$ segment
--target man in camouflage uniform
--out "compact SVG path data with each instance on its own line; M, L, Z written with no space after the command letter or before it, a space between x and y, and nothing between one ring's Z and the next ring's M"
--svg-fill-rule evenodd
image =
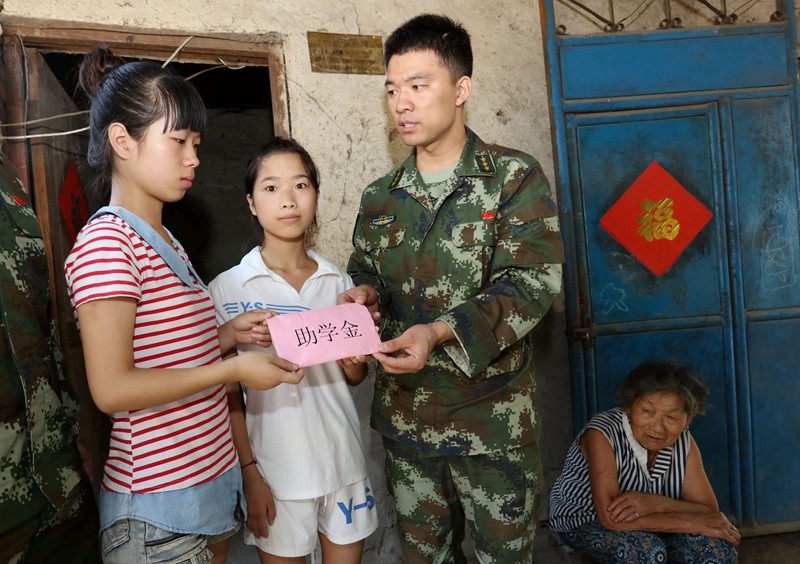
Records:
M82 469L81 459L74 440L70 416L76 412L76 403L63 391L65 386L58 363L54 324L47 314L49 304L47 263L39 225L20 182L5 156L0 154L0 310L2 326L0 341L0 512L0 562L74 563L99 562L97 511L88 479Z
M411 562L464 562L460 546L466 519L480 562L530 562L542 475L538 446L539 426L534 404L535 378L530 331L543 318L560 289L563 252L555 208L543 170L534 158L518 151L485 143L464 125L463 108L471 89L472 56L469 35L460 25L445 17L424 15L404 23L385 43L388 106L398 132L413 150L405 162L365 189L354 233L354 250L347 269L358 286L339 298L379 307L384 341L380 352L372 424L384 436L389 482L393 489L405 557Z

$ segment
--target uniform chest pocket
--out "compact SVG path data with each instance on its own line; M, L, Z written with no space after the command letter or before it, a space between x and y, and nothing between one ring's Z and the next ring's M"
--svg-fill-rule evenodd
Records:
M0 182L3 186L0 195L2 199L0 206L17 231L23 235L35 239L41 239L42 235L40 227L31 205L29 205L30 198L24 189L11 164L0 155Z
M388 274L387 269L396 268L401 268L402 260L399 260L399 256L402 252L401 244L403 243L407 229L400 227L382 227L368 230L364 235L364 240L365 250L369 253L372 258L380 276L384 277Z
M369 230L364 234L366 250L371 253L379 252L399 246L402 242L405 236L406 228L397 227L395 228L374 228Z
M495 220L481 220L483 221L459 223L452 228L450 241L453 246L454 264L464 269L467 273L473 285L480 287L486 283L486 278L489 274L496 244Z
M2 208L11 224L17 231L19 236L42 240L42 235L40 227L32 208L13 202L3 202ZM3 195L10 198L12 196Z
M483 221L461 223L454 226L451 233L452 240L455 245L459 247L494 247L496 243L495 220L481 220Z
M40 227L31 208L17 203L8 201L9 195L4 193L6 200L0 210L3 215L2 220L2 233L0 237L4 249L9 251L9 262L7 266L26 295L26 299L44 311L49 302L49 279L47 275L48 269Z

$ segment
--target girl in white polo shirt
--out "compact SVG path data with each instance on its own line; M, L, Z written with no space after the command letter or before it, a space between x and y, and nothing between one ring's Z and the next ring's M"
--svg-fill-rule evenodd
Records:
M246 406L243 414L241 397L229 394L234 439L241 460L248 513L244 535L246 544L256 544L262 562L304 562L320 540L323 562L360 563L365 538L378 527L377 512L366 468L357 413L348 385L356 385L366 377L368 357L356 357L305 368L305 379L297 386L281 385L266 391L250 389L245 382ZM260 244L244 256L240 264L219 275L210 285L219 324L251 308L264 308L280 314L334 306L337 296L354 285L346 273L309 248L310 233L315 223L319 184L317 168L306 150L293 140L274 138L259 149L249 164L245 175L246 197ZM238 345L240 355L252 345Z
M89 386L96 405L110 416L113 426L100 494L101 544L105 563L162 562L200 562L225 560L225 538L237 530L240 519L241 470L232 440L225 384L241 380L255 388L268 388L281 383L298 383L303 375L297 366L263 351L220 362L222 352L233 348L236 341L259 342L264 313L249 313L217 329L211 296L191 265L183 248L162 225L163 203L180 200L190 188L198 165L197 150L208 119L200 95L187 81L150 62L122 63L105 48L97 47L85 58L80 71L81 84L92 99L88 161L95 170L102 197L111 205L100 210L80 232L64 267L70 296L79 324Z

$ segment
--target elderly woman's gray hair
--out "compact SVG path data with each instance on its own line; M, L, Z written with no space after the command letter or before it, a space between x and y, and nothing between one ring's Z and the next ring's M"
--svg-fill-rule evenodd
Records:
M650 361L639 365L627 376L621 384L618 393L619 405L625 409L630 408L639 398L652 393L674 393L680 398L689 417L692 418L705 412L709 390L695 370L671 361Z

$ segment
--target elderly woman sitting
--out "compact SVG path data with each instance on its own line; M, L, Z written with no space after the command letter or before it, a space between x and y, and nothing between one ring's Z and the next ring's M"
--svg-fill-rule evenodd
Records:
M603 562L736 562L740 533L719 510L717 500L704 469L699 449L688 429L691 419L705 410L708 390L693 371L668 362L651 362L640 365L630 373L619 388L620 407L603 412L593 417L570 446L562 473L553 486L550 497L550 523L566 544L578 552Z

